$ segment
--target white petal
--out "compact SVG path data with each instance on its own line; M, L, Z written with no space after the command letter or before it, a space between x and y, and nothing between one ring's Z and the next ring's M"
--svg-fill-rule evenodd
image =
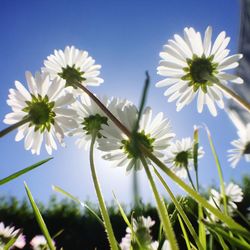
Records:
M179 78L168 78L163 80L162 80L158 82L157 82L155 86L158 87L162 87L170 85L175 83L179 81Z
M197 109L199 113L201 113L203 109L204 102L205 96L204 92L201 90L199 90L197 101Z
M29 101L31 100L31 96L24 86L18 81L15 81L15 85L17 89L24 98L25 100Z
M218 49L224 40L226 35L225 31L222 31L217 37L212 48L211 55L212 53L212 55L216 53Z
M216 108L214 104L214 101L208 96L210 95L206 95L206 97L205 101L208 107L210 112L213 116L217 116L217 112Z
M204 40L203 41L203 45L204 53L206 57L210 54L211 48L211 43L212 31L212 27L210 26L208 26L205 32Z

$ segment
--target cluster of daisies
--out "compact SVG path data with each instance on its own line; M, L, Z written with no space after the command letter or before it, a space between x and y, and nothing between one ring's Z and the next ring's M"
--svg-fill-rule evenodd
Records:
M43 141L48 154L57 149L58 143L64 146L64 136L78 136L77 143L80 147L88 148L93 133L97 132L98 148L104 152L104 158L113 161L116 166L126 166L128 171L134 166L136 170L141 168L141 152L127 136L117 128L115 124L106 116L97 104L82 91L81 87L100 85L104 80L99 77L101 66L96 64L94 59L85 51L77 49L73 46L67 46L64 51L55 49L54 54L47 57L41 70L33 76L30 72L26 72L27 87L18 81L15 82L15 88L10 89L8 103L13 111L5 116L4 122L10 125L19 124L18 131L15 138L16 142L24 139L25 150L30 150L34 154L39 154ZM238 66L238 60L243 56L239 54L228 56L229 52L226 48L230 40L224 32L220 32L213 45L211 41L212 27L207 27L204 38L192 28L184 28L184 38L176 34L164 47L164 51L160 53L161 58L160 65L157 69L159 74L166 77L155 85L159 87L168 87L164 95L169 96L168 101L176 101L178 111L188 104L198 95L197 104L198 112L202 112L205 103L213 116L217 114L215 103L222 109L224 105L223 98L224 93L217 83L226 85L228 81L239 84L243 83L241 78L225 72ZM143 113L136 136L137 140L158 157L163 157L162 151L168 148L168 157L165 161L171 165L178 175L185 177L188 164L192 159L192 140L188 138L172 143L173 134L170 129L169 122L160 112L153 119L151 108L146 108ZM129 130L133 131L138 114L137 108L129 101L116 98L103 98L102 101L105 107ZM242 133L242 127L239 133L239 139L232 143L235 149L231 150L229 159L234 167L241 156L246 154L249 161L249 125L247 125ZM199 148L199 157L203 156L203 150Z
M6 115L4 122L8 124L14 124L21 122L15 138L17 142L24 139L24 145L26 150L30 150L34 154L39 154L43 142L48 153L51 154L53 150L57 149L57 143L64 145L64 136L77 136L76 143L79 147L89 148L91 138L95 133L98 147L103 153L103 158L112 161L115 166L124 166L128 172L133 168L137 170L142 169L141 157L143 156L141 151L134 141L139 142L157 157L162 158L167 162L171 162L172 169L181 177L186 177L186 172L187 168L191 167L193 159L193 140L186 138L180 141L173 142L174 133L172 132L169 120L164 117L163 113L159 113L154 117L151 108L147 107L143 110L137 131L132 140L111 121L100 107L88 95L78 88L80 84L83 86L100 84L102 80L99 76L100 65L95 65L93 60L85 51L81 51L73 47L66 47L64 51L55 51L44 63L45 66L42 71L34 76L29 72L26 72L27 89L22 83L15 81L16 89L10 89L9 98L7 102L12 108L13 112ZM98 97L104 105L129 131L133 131L138 118L138 108L130 101L117 98ZM199 157L203 156L203 151L201 147L199 150ZM168 154L168 158L164 157Z
M3 222L0 222L0 249L6 249L6 247L10 241L14 240L14 242L11 247L10 249L17 249L15 248L21 249L25 247L26 245L26 241L25 237L22 233L22 229L15 229L15 227L5 226ZM40 235L36 235L38 236L33 237L29 244L32 250L45 250L49 249L47 245L47 242L44 236Z
M121 250L139 249L152 250L159 250L157 249L166 250L171 250L170 245L168 240L164 240L166 241L160 243L157 241L153 241L151 234L151 229L150 229L155 223L156 222L152 220L150 216L147 217L141 216L136 219L134 218L132 219L132 223L131 225L132 229L128 227L127 226L125 238L124 236L121 241L120 246Z

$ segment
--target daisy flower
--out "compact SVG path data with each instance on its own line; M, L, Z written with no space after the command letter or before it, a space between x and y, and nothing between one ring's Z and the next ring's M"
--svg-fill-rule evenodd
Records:
M77 112L77 119L78 127L69 134L72 135L79 137L76 141L76 145L77 144L79 148L83 147L86 149L88 149L90 145L91 139L93 132L97 133L97 139L101 138L102 136L102 124L107 124L108 119L104 113L100 108L87 94L83 93L82 93L79 101L77 101L71 105L71 108ZM101 100L104 105L107 106L108 104L108 99L106 98L102 98Z
M156 222L152 220L150 216L146 217L142 216L137 218L137 219L133 218L132 223L133 231L141 245L142 248L146 250L154 250L158 248L158 242L152 242L152 238L150 234L151 233L151 229L150 229L155 223ZM123 237L120 246L121 250L130 250L132 246L132 249L138 249L138 244L136 240L129 227L127 227L126 232L126 234L124 238Z
M102 133L104 137L99 140L99 150L106 152L103 157L103 158L114 162L114 166L126 166L126 170L130 171L134 166L137 171L143 167L140 158L142 155L138 147L135 146L133 141L132 141L110 121L108 121L108 125L102 125L103 130ZM171 131L169 120L163 117L163 113L156 114L156 118L152 119L152 108L146 108L143 112L139 125L138 131L136 134L137 140L147 148L147 149L158 157L163 157L162 151L168 147L170 139L175 135ZM123 106L119 105L109 105L112 112L118 119L123 124L131 131L133 131L138 115L138 111L134 104L129 103Z
M189 169L193 166L194 162L193 150L194 146L194 142L189 136L188 138L184 138L181 140L176 140L174 143L172 142L169 147L166 155L167 159L164 161L166 164L170 164L170 167L175 174L181 178L186 178L187 176L187 168L190 168ZM203 148L199 146L198 153L198 158L199 158L203 157L204 153Z
M13 227L7 226L6 228L3 222L0 222L0 249L4 249L4 247L11 239L16 238L16 240L12 247L10 248L16 247L20 249L22 249L25 245L26 244L24 235L20 233L20 229L15 229L15 227Z
M8 105L11 106L13 112L6 115L4 121L7 124L14 124L23 120L28 121L23 125L18 128L18 132L15 138L16 141L21 141L24 137L24 145L26 150L31 150L32 154L40 155L40 151L43 140L45 140L45 147L48 153L51 154L53 149L57 149L57 145L55 139L63 145L64 133L69 130L77 126L76 122L74 121L75 111L65 107L65 106L75 101L72 95L68 93L64 95L62 91L64 87L63 83L60 79L50 80L48 74L43 74L37 73L34 78L30 72L26 72L26 78L28 86L28 91L19 81L15 81L16 89L9 89L9 98L7 101Z
M155 85L158 87L172 86L165 91L164 95L169 96L168 101L171 102L176 100L177 111L179 111L186 105L188 105L198 94L197 103L197 109L200 114L202 111L205 103L213 116L217 115L215 103L221 108L224 108L223 93L216 84L218 82L225 85L229 81L238 84L244 83L240 77L224 72L227 70L235 68L238 66L238 60L243 56L240 54L236 54L228 57L229 52L226 48L230 40L224 31L219 34L213 45L211 41L212 33L212 29L210 26L206 29L203 41L200 33L195 31L193 28L184 28L184 38L176 34L174 35L174 39L168 40L168 44L164 45L164 50L160 54L161 60L156 72L162 76L166 77L166 79L160 81Z
M239 138L237 140L233 140L231 143L234 147L234 149L232 149L228 150L229 155L228 156L228 161L231 162L231 166L234 168L237 165L243 155L247 162L250 162L250 123L244 124L236 112L232 110L228 111L229 116L236 127L238 129L237 133Z
M243 193L241 188L237 185L231 182L225 187L225 192L227 204L227 210L229 215L232 216L235 209L236 210L237 209L237 205L235 203L241 202L243 199ZM217 191L218 190L212 189L210 191L211 195L209 199L209 203L215 207L221 209L219 210L224 211L224 207L223 198L222 194ZM217 216L216 218L213 214L210 214L212 220L215 221L217 220Z
M96 65L95 61L92 57L88 55L88 52L77 49L73 46L67 46L64 51L60 50L54 50L54 54L47 57L48 58L44 62L45 67L41 69L44 72L48 72L52 79L59 78L63 80L66 87L70 87L76 89L77 89L76 84L81 84L85 86L99 86L103 81L103 79L99 78L100 71L101 65ZM77 94L77 91L73 92Z
M49 248L47 244L47 241L43 235L38 235L34 237L33 237L31 241L30 240L30 244L33 250L49 250ZM55 245L55 243L53 240L53 244Z

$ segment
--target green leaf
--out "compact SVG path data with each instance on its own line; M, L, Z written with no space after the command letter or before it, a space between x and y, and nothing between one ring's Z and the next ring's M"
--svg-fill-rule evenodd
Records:
M231 246L236 247L238 248L236 249L250 249L250 244L243 240L235 237L231 232L231 228L229 232L228 232L224 229L215 225L205 222L204 222L209 230L211 232L217 235L218 235L223 238L223 240L220 240L220 237L219 239L223 246L224 239L225 240L231 244ZM227 249L229 248L224 248Z
M150 80L148 72L146 70L146 79L145 81L141 99L140 103L139 108L137 119L132 129L131 138L131 147L134 149L138 149L138 140L136 135L138 130L141 117L145 106L146 100L147 95L150 82ZM134 205L136 212L139 210L139 197L138 180L135 169L133 172L133 191L134 201Z
M165 235L168 239L172 250L178 250L179 248L176 238L175 233L172 227L172 226L167 209L165 204L159 193L154 181L153 177L151 173L148 165L144 157L141 157L141 161L143 165L152 190L157 204L157 208L160 219L163 225Z
M161 161L153 154L146 149L143 145L140 145L140 147L148 158L150 158L159 168L177 184L182 188L195 200L199 203L205 208L207 209L222 221L232 228L240 230L250 236L250 232L249 232L242 226L238 223L236 222L230 217L224 214L216 208L213 206L203 197L196 191L183 181L176 175Z
M54 186L53 184L52 188L53 190L62 194L66 196L71 199L77 203L79 203L81 206L85 208L98 220L103 227L104 225L102 219L98 216L96 212L92 209L85 203L81 201L77 198L71 194L61 188L57 186Z
M191 234L200 250L204 249L203 248L203 247L191 223L181 206L177 200L167 184L162 177L158 171L154 168L154 171L160 181L168 193L174 204L179 213L187 226Z
M199 225L199 239L204 249L206 249L206 234L205 225L200 221L203 221L204 218L203 209L200 203L198 205L198 221L200 222Z
M54 158L52 157L47 159L46 159L32 165L17 172L12 174L9 176L1 180L0 181L0 185L3 185L8 182L28 172L49 161Z
M198 129L197 127L194 131L194 141L193 152L194 168L197 173L198 171L198 154L199 142L199 138Z
M185 227L179 214L177 214L180 225L182 230L183 234L186 244L188 250L191 250L190 243L190 241L187 234Z
M210 132L207 126L205 126L205 127L207 134L209 142L212 152L212 153L214 157L217 169L220 181L220 186L221 194L223 198L223 200L224 210L226 215L228 214L227 203L227 198L225 192L225 188L223 175L220 163L214 145Z
M137 237L135 232L134 231L133 227L130 222L127 216L126 215L126 214L121 205L116 197L115 193L113 192L112 191L113 195L113 196L118 206L120 212L123 218L123 219L127 225L130 229L132 233L133 237L134 236L137 243L140 247L141 249L141 245Z
M146 79L144 85L143 91L140 103L138 115L137 120L133 129L133 132L136 133L138 129L139 125L139 124L143 110L145 106L146 100L147 95L150 82L150 80L148 72L146 70Z
M39 210L39 209L36 204L30 190L29 189L26 183L24 181L25 189L27 194L31 205L36 219L44 236L46 239L48 245L50 249L51 250L56 250L55 246L54 246L53 242L46 225Z

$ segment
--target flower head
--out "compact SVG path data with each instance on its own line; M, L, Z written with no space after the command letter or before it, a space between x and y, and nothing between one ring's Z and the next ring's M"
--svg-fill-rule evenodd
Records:
M162 150L166 149L170 140L174 135L171 131L169 120L168 120L163 117L163 113L160 113L152 120L152 112L151 108L146 108L143 113L139 125L138 132L134 136L136 142L132 139L130 139L122 132L110 121L108 121L108 125L103 125L103 129L102 134L105 136L99 140L99 149L106 152L103 157L104 159L113 161L115 166L126 166L126 170L128 171L135 167L136 171L142 168L141 159L142 153L136 143L142 143L147 149L158 157L163 157ZM122 106L111 102L109 105L113 113L120 121L123 124L131 131L133 131L138 115L138 110L133 104L129 103Z
M228 161L232 163L231 164L232 167L236 167L242 156L244 156L245 160L250 163L250 123L246 124L243 123L238 115L235 111L229 110L231 111L228 111L229 116L234 124L238 130L237 133L239 138L237 140L233 140L231 143L234 147L234 149L232 149L228 150L229 155L228 156Z
M30 244L33 250L49 250L49 248L47 244L47 241L43 235L38 235L34 237L33 237L31 241L30 240ZM53 244L55 245L55 243L53 240Z
M133 234L130 228L127 228L126 231L127 232L125 236L122 240L120 244L121 249L124 250L130 250L132 245L133 249L139 249L138 242L139 241L141 245L142 248L146 250L152 250L157 249L158 245L156 242L152 242L152 238L150 234L151 233L151 229L150 228L155 224L155 220L154 222L149 215L146 219L146 217L141 216L136 219L134 217L132 221Z
M97 139L101 138L102 136L102 125L105 124L107 125L107 121L108 119L104 113L100 108L87 94L83 93L80 97L80 100L75 102L71 106L77 113L77 119L78 127L70 133L73 135L79 137L76 141L76 143L79 147L80 148L84 146L86 150L89 147L91 139L93 133L97 133ZM108 104L108 99L106 98L102 98L102 102L106 107Z
M241 202L243 199L243 193L241 188L237 185L231 182L225 187L225 193L227 205L227 210L229 215L232 216L235 209L236 210L237 209L237 205L235 203ZM215 207L221 209L219 210L224 211L224 207L223 198L222 194L217 191L218 190L212 189L210 191L211 195L209 199L209 203ZM211 219L215 221L218 219L212 214L211 215Z
M223 72L226 70L232 69L238 66L238 60L243 56L240 54L236 54L228 57L229 52L226 48L230 40L224 31L219 34L213 45L211 41L212 33L212 27L207 27L203 41L200 33L195 31L193 28L184 28L184 38L176 34L174 36L174 40L170 39L166 45L164 45L164 50L160 54L161 60L158 69L158 74L167 78L160 81L155 85L158 87L170 86L163 95L169 96L168 102L176 100L177 111L181 110L184 106L189 104L193 99L198 94L197 105L198 112L201 113L205 103L212 115L216 116L217 114L215 103L221 108L224 108L223 94L216 84L218 82L225 84L229 81L240 84L244 81L239 77Z
M0 222L0 249L4 249L4 247L11 239L16 238L15 242L12 246L11 248L16 247L20 249L22 249L25 245L26 244L24 235L21 232L20 234L20 229L16 229L13 227L7 226L6 228L3 222Z
M32 76L30 72L26 72L26 78L28 85L28 90L18 81L15 82L16 89L10 89L9 99L6 101L11 107L13 112L6 115L4 121L7 124L14 124L22 120L26 120L27 122L18 128L18 132L15 138L16 141L21 141L25 136L24 144L26 150L31 150L32 154L40 154L41 144L45 138L45 146L48 153L51 154L53 149L57 149L55 138L63 145L64 132L65 132L73 128L78 124L74 121L75 111L74 111L64 106L70 104L75 101L73 97L70 93L64 94L63 91L64 84L60 79L50 80L48 75L37 73L35 77Z
M167 151L167 158L165 161L166 164L170 164L170 168L175 172L175 174L181 178L186 178L187 176L187 168L190 168L189 169L193 166L194 162L194 153L193 155L194 142L189 136L188 138L184 138L181 140L175 140L177 141L171 143ZM203 157L204 153L203 148L199 146L198 151L198 158L199 158Z
M81 84L85 86L89 85L90 86L99 86L103 81L103 79L99 78L100 71L101 65L95 65L95 61L92 57L88 55L88 52L77 49L73 46L67 46L64 51L60 50L55 50L53 55L48 56L44 63L45 67L42 70L49 73L52 79L56 78L60 78L64 81L65 87L69 87L77 89L76 84ZM77 91L73 91L76 93L77 95Z

